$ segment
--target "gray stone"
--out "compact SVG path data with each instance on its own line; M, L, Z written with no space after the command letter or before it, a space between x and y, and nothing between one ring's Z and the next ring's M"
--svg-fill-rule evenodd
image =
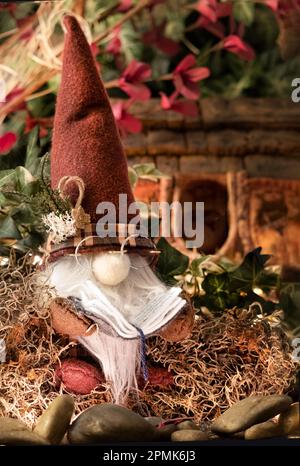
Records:
M217 419L212 423L212 431L218 434L231 434L242 431L254 425L268 420L288 408L293 401L290 397L283 395L270 395L268 396L255 396L249 397L235 404L227 410Z
M199 429L198 427L193 421L189 420L184 420L186 421L181 422L177 425L177 429L180 430L195 430Z
M209 436L204 432L197 430L186 429L184 430L178 430L174 432L171 436L171 440L174 442L180 442L199 441L204 441L209 440Z
M141 416L133 412L126 408L117 405L105 403L100 405L92 406L79 415L69 428L68 437L71 444L97 444L103 442L143 442L152 441L156 435L156 429L146 420Z
M59 444L63 438L69 426L74 410L74 401L72 397L68 395L61 395L53 400L45 411L38 420L36 425L33 431L53 444Z
M143 418L152 424L155 428L156 427L162 422L163 422L163 418L158 416L152 416L148 417Z
M171 440L171 436L173 433L173 432L177 431L177 425L173 424L168 424L158 429L156 429L156 436L155 440L162 441L169 441Z
M283 432L280 426L276 423L271 420L255 425L254 425L246 430L244 434L244 438L247 440L251 440L260 439L266 438L279 437L283 435Z
M292 403L294 404L290 405L288 409L280 414L278 422L283 431L285 435L300 435L300 426L299 407L299 403Z
M37 434L33 432L22 422L18 420L5 417L0 417L0 445L10 445L14 446L27 445L48 445L49 443L44 439Z

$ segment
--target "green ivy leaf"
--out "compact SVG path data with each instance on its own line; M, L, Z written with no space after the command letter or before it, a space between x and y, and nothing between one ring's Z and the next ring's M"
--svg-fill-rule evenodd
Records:
M188 267L189 263L189 258L173 247L168 243L166 239L162 238L157 242L157 248L162 251L159 257L157 268L157 272L160 277L165 283L172 284L177 284L176 280L174 276L183 274Z
M128 172L129 180L131 187L135 187L136 184L138 180L138 176L136 172L132 167L128 167Z
M282 287L280 294L280 298L278 306L279 308L284 310L284 314L285 320L290 328L294 330L294 334L300 336L300 285L299 281L294 283L285 283Z
M204 305L208 308L213 311L220 312L228 308L228 287L229 283L228 279L228 275L226 272L222 274L208 274L202 283L202 287L206 294L204 297Z
M255 15L255 7L254 3L250 0L235 0L234 4L233 9L234 18L238 21L243 23L247 26L249 26L253 23Z
M36 222L36 217L34 213L31 208L23 203L21 203L18 207L12 208L10 212L10 216L17 224L30 225Z
M259 247L247 254L241 264L229 273L230 278L229 291L247 291L252 289L256 285L256 281L261 273L264 269L266 262L269 260L270 256L261 254L261 248Z
M0 241L1 243L1 239L17 239L15 240L21 239L21 236L14 219L8 216L4 216L6 217L0 219Z
M27 148L26 152L25 167L32 175L36 175L37 172L40 164L40 159L39 157L41 150L39 142L39 126L36 126L31 132L29 136Z

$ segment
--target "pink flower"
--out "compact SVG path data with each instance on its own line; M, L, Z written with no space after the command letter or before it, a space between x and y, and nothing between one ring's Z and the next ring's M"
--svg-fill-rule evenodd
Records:
M130 105L129 101L125 102L124 101L120 101L112 105L113 113L119 129L122 136L126 136L129 133L138 133L142 130L142 126L141 122L127 111L129 105Z
M96 44L98 43L93 42L92 44L91 42L90 49L94 58L96 58L96 56L100 53L100 49L98 45Z
M186 115L186 116L195 117L198 115L198 109L197 105L194 101L176 100L178 96L178 92L174 92L171 96L167 96L162 92L160 93L161 97L161 107L165 110L170 110Z
M179 52L180 48L179 44L171 39L164 36L165 22L159 26L152 28L151 31L144 33L143 38L143 42L157 48L162 51L168 55L173 56Z
M139 100L144 101L149 99L151 95L149 88L142 82L147 79L151 76L151 70L150 66L144 63L133 60L131 62L124 71L119 81L119 87L134 100Z
M15 88L7 94L5 100L5 102L0 103L0 108L6 104L7 103L18 97L19 95L23 93L24 90L20 88ZM27 102L23 101L15 107L13 111L26 109L26 103Z
M34 118L30 115L29 111L26 116L24 133L26 134L32 131L32 129L38 125L39 125L39 136L42 138L47 136L52 123L53 123L51 119L45 118Z
M266 5L274 11L277 11L278 9L279 4L279 0L266 0L265 3Z
M209 32L217 37L221 39L223 39L225 35L225 28L223 24L219 21L215 23L213 23L207 18L203 16L201 16L194 25L195 26L206 29Z
M120 36L121 27L117 27L114 32L115 34L113 38L111 39L106 48L106 51L114 55L118 55L120 53L122 45L121 41Z
M15 133L11 132L7 132L2 136L0 138L0 154L3 154L9 151L15 144L17 140L17 137Z
M202 80L207 78L210 74L210 70L206 67L194 67L196 60L193 54L189 54L178 64L173 73L173 79L176 90L186 98L196 100L200 96L200 92L199 87L197 83Z
M255 57L255 51L238 36L236 35L228 35L223 41L223 48L227 50L232 53L237 55L242 59L249 61L253 60Z
M119 7L118 5L117 11L124 13L128 11L133 6L132 1L133 0L120 0Z
M232 4L228 2L224 3L220 3L216 0L199 0L198 2L192 5L192 8L196 10L206 18L209 22L216 23L219 17L223 17L230 16L232 9Z

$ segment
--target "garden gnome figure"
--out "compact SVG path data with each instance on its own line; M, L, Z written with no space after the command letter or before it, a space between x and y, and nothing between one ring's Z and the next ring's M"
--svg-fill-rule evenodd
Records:
M100 202L111 202L118 210L120 194L127 194L127 206L134 201L128 177L128 167L106 91L97 71L88 43L76 19L71 16L65 16L66 33L61 84L57 99L51 155L51 179L52 187L71 200L73 208L64 216L65 222L56 236L51 226L55 212L46 217L49 226L48 255L43 275L58 296L50 304L54 329L75 339L82 345L99 361L116 403L124 403L129 390L137 387L137 380L141 373L147 378L147 370L145 354L145 340L149 335L159 334L170 340L181 340L189 335L193 320L193 310L181 295L180 287L169 288L158 279L152 269L151 264L157 255L156 247L149 237L140 235L135 224L117 222L113 226L114 236L99 236L97 207ZM112 225L108 225L109 232Z

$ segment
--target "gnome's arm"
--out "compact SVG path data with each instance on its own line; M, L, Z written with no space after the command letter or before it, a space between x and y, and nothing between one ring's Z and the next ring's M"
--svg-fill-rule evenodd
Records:
M176 342L181 341L189 337L191 334L194 322L195 311L188 299L186 304L176 318L162 328L158 333L158 335L168 341L172 342Z

